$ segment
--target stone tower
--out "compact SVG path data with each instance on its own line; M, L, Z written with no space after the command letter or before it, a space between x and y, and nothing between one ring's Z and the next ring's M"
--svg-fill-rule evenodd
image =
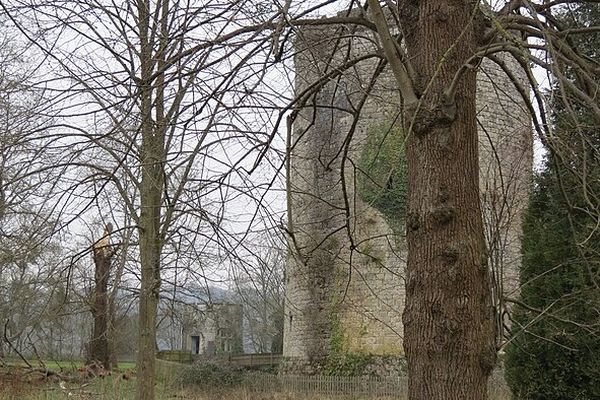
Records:
M391 71L382 63L372 34L355 26L327 25L300 30L296 42L296 93L302 100L292 133L288 207L291 250L287 265L283 371L292 373L393 374L400 367L403 352L401 315L404 307L404 270L406 253L402 218L394 218L403 205L381 195L386 190L394 190L394 196L401 198L402 155L392 150L402 147L403 123L400 111L401 103ZM495 63L483 62L478 75L477 102L480 132L480 185L495 293L510 295L516 291L520 256L521 215L527 202L532 163L532 140L530 120L522 99L508 77ZM497 299L498 318L502 319L504 304ZM316 94L303 95L311 88L317 88ZM505 59L518 75L518 68Z

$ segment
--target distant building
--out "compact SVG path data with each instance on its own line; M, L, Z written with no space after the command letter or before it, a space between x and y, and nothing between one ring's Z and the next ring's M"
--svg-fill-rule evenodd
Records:
M222 354L234 354L243 353L243 334L242 330L243 324L243 313L242 306L238 304L222 302L223 303L211 303L195 309L189 317L182 328L182 344L183 350L190 351L194 354L210 356ZM189 314L192 310L187 310Z

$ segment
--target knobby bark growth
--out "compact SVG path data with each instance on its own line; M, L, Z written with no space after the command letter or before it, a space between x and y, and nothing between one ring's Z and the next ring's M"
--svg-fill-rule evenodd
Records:
M400 2L399 8L400 24L414 72L412 81L417 101L409 101L403 91L407 122L411 126L406 145L408 180L407 237L408 247L406 290L406 306L403 316L405 331L404 343L409 369L409 396L410 400L431 399L481 400L487 398L487 381L495 363L494 328L483 225L479 194L478 141L475 100L476 86L476 70L463 68L477 50L477 38L482 36L477 24L478 2L463 0L421 0ZM460 70L460 80L453 84Z

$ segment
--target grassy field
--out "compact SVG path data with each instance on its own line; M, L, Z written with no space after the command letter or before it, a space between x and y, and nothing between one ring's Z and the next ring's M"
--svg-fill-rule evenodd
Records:
M24 384L1 388L3 385L0 380L0 400L130 400L134 400L135 379L124 380L117 376L113 375L105 378L97 378L90 382L79 384L64 384L62 388L60 382L49 382L41 383L29 382ZM345 396L325 397L317 394L311 395L302 394L253 392L243 388L234 390L202 392L193 388L183 389L177 389L161 381L156 387L157 399L164 400L179 400L183 399L192 400L342 400L359 399L353 396Z

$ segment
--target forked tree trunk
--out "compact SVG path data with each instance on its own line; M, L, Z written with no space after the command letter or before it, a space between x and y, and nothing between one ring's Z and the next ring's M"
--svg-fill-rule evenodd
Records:
M403 316L405 330L404 343L408 363L409 381L408 393L411 400L479 400L487 399L487 381L495 363L494 330L483 225L479 193L478 142L475 99L476 89L476 74L474 69L467 70L462 76L454 94L446 92L457 72L476 51L477 30L474 15L478 2L463 0L407 0L400 7L402 28L405 34L407 50L417 75L413 81L421 104L417 111L413 105L406 110L408 122L414 117L414 123L406 144L408 167L408 192L407 228L408 258L406 288L406 306Z
M158 19L160 34L156 35L156 25L151 30L150 1L140 0L138 6L140 37L140 79L139 83L141 123L140 127L142 139L141 150L141 163L142 179L140 187L140 211L139 226L141 273L137 367L137 381L136 400L155 400L155 390L156 321L161 279L161 268L160 261L163 243L163 236L161 232L162 196L165 189L164 171L166 118L165 113L165 87L166 51L168 39L169 0L157 2L153 17ZM160 72L155 74L155 69Z

